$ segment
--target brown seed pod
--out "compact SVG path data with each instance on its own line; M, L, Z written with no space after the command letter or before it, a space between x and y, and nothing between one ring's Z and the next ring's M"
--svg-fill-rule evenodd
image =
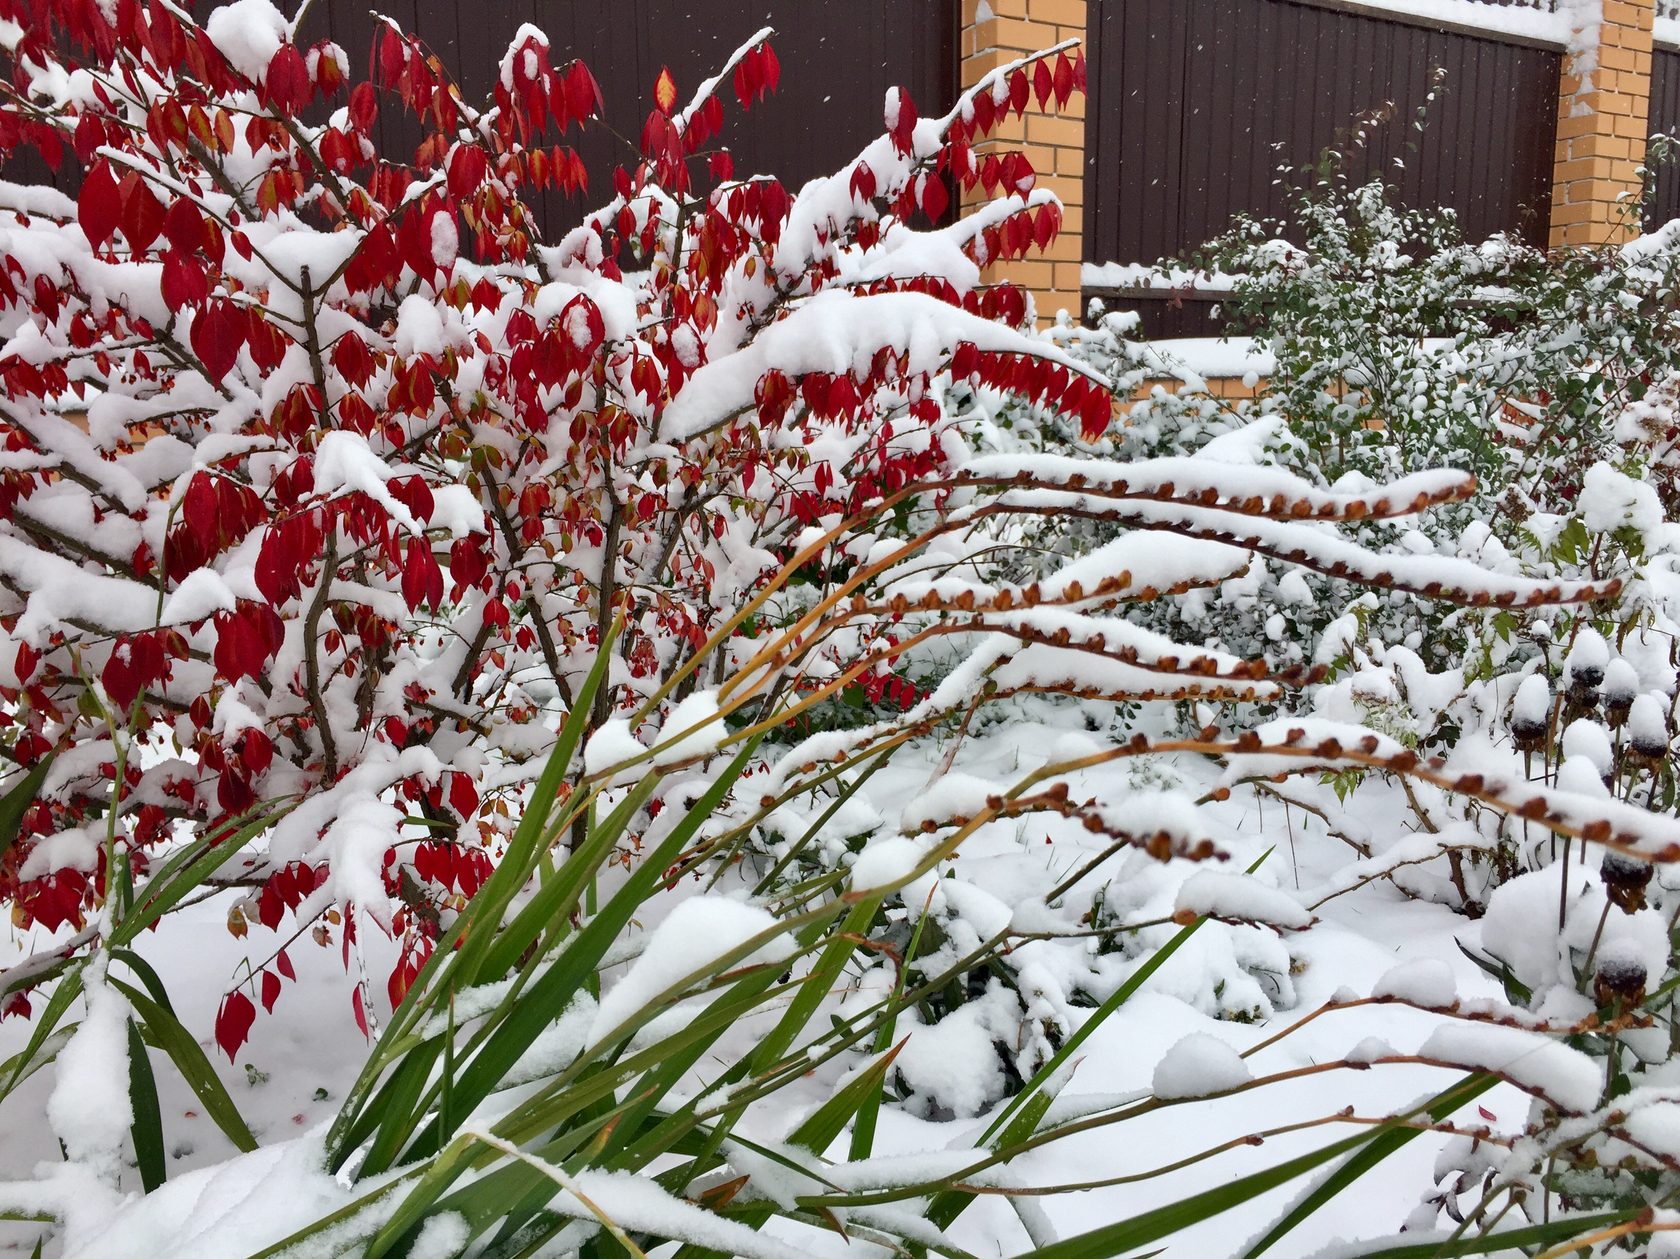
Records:
M1600 1006L1618 1006L1624 1010L1635 1008L1642 1003L1645 997L1647 974L1644 964L1630 955L1615 953L1600 958L1594 978L1594 998Z
M1634 913L1646 906L1646 889L1653 877L1654 867L1647 861L1612 850L1604 853L1600 873L1610 901L1626 913Z
M1513 742L1517 750L1524 753L1532 753L1540 750L1544 747L1547 730L1547 723L1521 719L1513 719L1510 725Z

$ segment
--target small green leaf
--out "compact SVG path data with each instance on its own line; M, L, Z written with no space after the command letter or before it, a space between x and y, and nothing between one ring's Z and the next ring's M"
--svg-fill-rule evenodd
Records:
M131 1136L144 1191L153 1192L166 1181L166 1167L161 1118L155 1081L145 1046L135 1021L131 1017L127 1022L129 1057L129 1095L133 1114Z
M109 982L124 994L140 1017L154 1044L169 1055L179 1073L202 1103L211 1118L237 1148L244 1152L254 1151L258 1145L203 1050L171 1012L134 986L112 976Z

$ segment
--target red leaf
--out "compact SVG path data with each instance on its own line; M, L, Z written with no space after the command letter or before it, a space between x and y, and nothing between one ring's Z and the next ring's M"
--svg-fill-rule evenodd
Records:
M207 299L209 290L208 277L202 265L194 258L173 248L164 252L161 282L161 293L166 305L173 310L200 307Z
M1075 88L1075 78L1073 68L1065 53L1058 55L1053 75L1053 87L1059 105L1065 105Z
M488 160L483 150L473 145L457 145L450 157L448 168L447 181L450 194L457 199L463 198L477 189L483 181L487 168Z
M849 184L849 191L854 200L865 203L872 201L877 192L877 183L874 173L867 163L859 161L852 172Z
M430 545L424 538L412 538L408 545L402 572L401 587L404 601L411 610L426 602L434 606L442 599L442 580L441 571L432 553Z
M931 222L937 223L948 206L949 198L942 178L936 174L922 176L921 207Z
M298 112L308 103L311 93L311 85L305 61L294 44L285 43L275 52L266 70L263 86L267 99L281 112L291 114Z
M97 250L109 240L117 228L120 208L117 184L106 161L101 160L85 175L78 197L78 220L91 246Z
M709 170L713 178L720 182L727 182L733 178L734 168L733 158L727 150L719 150L711 155L708 159Z
M1477 1108L1478 1114L1484 1119L1490 1122L1496 1122L1496 1115L1484 1106L1478 1105Z
M369 1027L364 1007L361 987L358 983L353 989L352 996L353 1011L357 1025L366 1039L370 1039Z
M231 1062L235 1060L236 1050L246 1042L255 1019L255 1005L242 991L236 991L224 998L215 1022L215 1037L219 1045L228 1056Z
M220 383L232 368L245 339L249 324L236 307L223 299L208 305L194 317L190 335L192 347L205 367L212 382Z
M601 96L599 86L591 73L582 61L574 61L567 72L563 87L563 92L567 109L571 116L579 119L598 115L601 104Z
M288 980L296 981L296 973L287 953L283 948L278 953L275 960L278 971Z
M677 100L677 87L668 67L662 67L654 87L654 99L660 111L668 115L672 112Z
M1032 85L1034 95L1041 110L1044 108L1053 91L1053 81L1051 71L1044 60L1039 60L1035 65Z
M361 82L352 90L349 100L349 117L352 124L357 130L365 134L370 131L378 115L378 109L376 92L371 82Z
M201 471L195 473L189 482L182 504L182 516L188 527L206 550L210 549L217 537L217 506L215 489L208 474Z
M107 693L121 711L125 712L131 707L141 688L141 680L131 658L129 644L119 644L112 654L101 674L101 680Z
M450 776L449 797L451 807L464 819L469 819L476 815L479 805L479 794L470 776L460 772L452 772Z
M174 248L186 254L191 254L203 248L206 242L205 221L191 201L186 198L175 198L165 214L163 229L163 234Z
M281 993L281 980L275 973L266 970L262 973L261 990L261 1001L266 1012L272 1012L273 1007Z
M458 540L452 545L449 560L450 575L453 581L464 587L476 586L482 579L488 566L484 550L484 539L482 535L469 535Z
M138 174L131 173L122 182L120 188L121 210L121 227L133 253L141 253L148 249L161 233L164 225L165 209Z
M907 90L902 87L896 87L888 90L885 120L887 130L898 152L905 155L910 152L914 129L918 118L916 107Z

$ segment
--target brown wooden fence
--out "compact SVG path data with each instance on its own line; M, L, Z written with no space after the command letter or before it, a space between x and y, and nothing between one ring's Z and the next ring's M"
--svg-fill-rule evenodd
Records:
M600 83L606 100L606 125L566 135L586 160L592 181L591 205L609 195L612 166L635 158L633 143L652 104L652 87L661 67L669 65L684 100L700 81L717 71L735 48L762 25L776 28L772 43L782 68L779 91L742 116L727 83L723 85L727 121L722 141L734 152L737 173L773 173L794 190L811 177L838 169L882 130L884 94L889 86L905 86L923 114L943 112L954 102L957 84L958 0L762 0L749 6L701 0L395 0L375 6L365 0L314 0L298 38L301 43L329 37L347 50L355 77L366 77L374 6L421 35L459 80L470 99L487 97L504 50L521 23L530 22L548 33L556 63L582 55ZM393 105L382 112L383 141L389 153L415 141L419 131ZM39 159L30 149L0 167L0 178L23 182L49 179ZM574 222L582 204L553 195L543 209L551 232ZM74 170L50 182L74 188ZM193 4L200 17L215 5Z
M1658 47L1653 53L1649 114L1650 133L1680 134L1680 52ZM1645 220L1649 228L1680 215L1680 154L1676 154L1676 161L1656 167L1654 194L1646 209Z
M1357 13L1324 0L1091 0L1090 42L1093 50L1087 145L1085 252L1088 261L1150 262L1187 253L1224 230L1238 211L1276 217L1286 206L1279 165L1300 169L1328 147L1342 148L1353 119L1391 100L1398 120L1377 133L1368 152L1351 160L1356 173L1385 172L1408 204L1453 206L1472 238L1507 229L1538 245L1546 244L1560 53L1551 47ZM1211 330L1206 302L1140 301L1150 335L1197 335ZM1409 124L1438 66L1447 76L1421 137Z

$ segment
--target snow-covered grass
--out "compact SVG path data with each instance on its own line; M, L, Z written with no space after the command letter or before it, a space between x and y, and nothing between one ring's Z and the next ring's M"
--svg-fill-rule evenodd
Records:
M790 1255L1389 1254L1478 1253L1663 1233L1680 1193L1674 1033L1676 578L1676 257L1670 232L1604 258L1551 260L1504 242L1465 248L1446 221L1394 211L1374 186L1306 206L1307 248L1246 224L1229 241L1232 308L1256 315L1272 389L1253 403L1207 399L1193 370L1113 425L1115 403L1162 363L1118 321L1032 337L1020 291L979 282L988 262L1045 247L1061 211L992 133L998 120L1077 91L1086 70L1071 45L999 66L937 119L889 93L885 136L798 194L707 161L725 82L748 107L781 73L761 31L678 111L670 77L610 201L553 246L531 234L527 189L578 182L566 151L527 142L595 116L598 86L523 27L483 108L462 100L418 42L382 28L371 74L319 128L303 107L349 86L342 49L300 49L269 0L238 0L200 31L174 6L73 6L93 59L72 68L39 5L3 44L37 94L26 139L73 138L88 169L76 202L2 188L0 319L0 884L15 913L0 972L0 1228L60 1259ZM370 167L383 108L420 117L425 156ZM994 196L943 226L947 176Z

